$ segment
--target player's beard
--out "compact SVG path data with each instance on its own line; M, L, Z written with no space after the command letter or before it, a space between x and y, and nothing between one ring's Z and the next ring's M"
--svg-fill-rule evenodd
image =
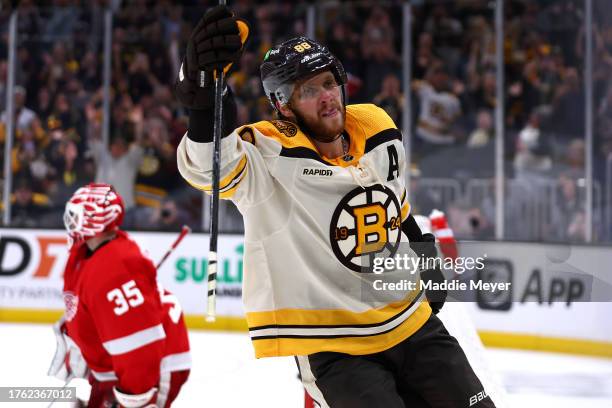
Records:
M329 123L330 121L318 117L318 120L314 121L306 118L299 112L297 110L293 111L296 118L296 121L300 129L307 135L320 142L327 143L331 142L338 138L339 136L344 130L346 115L346 107L342 104L338 106L333 107L337 109L341 120L334 124Z

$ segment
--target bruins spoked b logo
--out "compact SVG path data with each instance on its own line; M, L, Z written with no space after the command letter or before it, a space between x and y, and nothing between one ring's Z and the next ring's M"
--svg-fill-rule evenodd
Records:
M330 240L333 251L340 262L347 267L356 272L371 272L374 257L394 257L400 243L401 235L401 207L395 194L388 188L381 185L374 185L365 188L359 187L353 190L344 197L338 205L332 217L330 228Z

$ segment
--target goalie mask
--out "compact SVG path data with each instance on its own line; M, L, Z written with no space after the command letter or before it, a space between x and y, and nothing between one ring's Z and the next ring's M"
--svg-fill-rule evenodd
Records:
M293 92L295 81L327 70L332 72L338 85L343 85L347 83L347 76L341 63L327 48L306 37L297 37L284 42L270 49L265 56L260 68L261 79L265 93L273 107L277 112L276 101L283 105L287 104Z
M66 205L65 211L63 216L64 224L69 236L69 246L80 243L90 238L92 238L104 232L117 230L122 222L124 215L124 206L123 201L112 185L101 183L92 183L80 188L75 192Z

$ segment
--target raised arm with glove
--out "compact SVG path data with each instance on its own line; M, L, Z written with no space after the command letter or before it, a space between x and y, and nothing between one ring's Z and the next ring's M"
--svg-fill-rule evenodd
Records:
M214 111L214 69L222 69L227 73L233 64L238 62L244 50L249 34L249 27L245 21L234 16L233 12L225 6L218 6L208 10L195 27L187 44L186 50L175 85L175 94L178 100L185 108L189 109L189 122L188 137L192 140L198 142L211 142L213 137ZM236 107L230 90L227 86L224 90L223 107L223 136L234 129L236 120ZM201 72L205 74L201 84Z

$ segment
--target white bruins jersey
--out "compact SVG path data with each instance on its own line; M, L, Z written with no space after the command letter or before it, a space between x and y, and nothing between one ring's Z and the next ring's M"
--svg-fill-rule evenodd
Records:
M447 92L437 92L429 83L422 81L419 86L418 91L420 102L420 114L417 125L417 135L423 139L431 143L442 144L447 144L454 143L455 139L450 130L452 124L461 113L461 107L458 99L454 94Z
M408 251L407 238L401 233L401 223L409 214L410 206L407 200L404 179L405 155L400 132L386 113L374 105L347 105L345 131L350 141L348 155L333 159L322 157L308 137L294 123L278 120L257 122L238 128L221 141L221 167L220 196L234 201L244 218L245 232L243 300L250 334L257 357L304 355L325 351L332 351L359 355L384 351L410 336L424 324L432 312L422 292L418 290L397 291L383 296L373 288L372 279L382 276L370 272L375 257L393 256ZM178 167L183 177L196 188L211 192L213 143L196 143L184 135L178 149ZM401 275L391 270L384 273L384 278Z

